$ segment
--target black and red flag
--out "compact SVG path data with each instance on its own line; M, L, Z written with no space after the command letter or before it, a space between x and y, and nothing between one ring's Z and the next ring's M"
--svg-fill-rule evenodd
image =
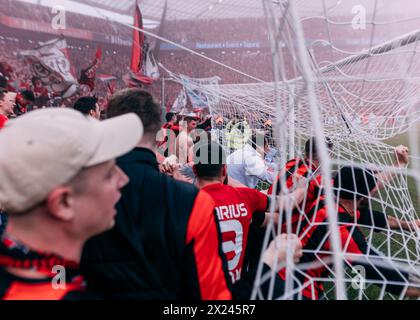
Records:
M135 12L133 25L134 27L133 32L132 49L131 66L130 68L133 73L137 73L141 71L142 67L143 57L143 50L144 42L145 38L144 33L138 30L139 29L143 30L143 22L142 15L139 4L139 0L136 0Z
M158 67L153 55L153 49L151 45L144 34L141 30L144 30L142 14L139 4L140 0L136 0L135 15L134 14L132 53L130 71L125 77L125 81L129 87L136 87L144 85L149 85L160 76Z
M143 74L144 52L145 41L145 37L144 33L138 30L143 30L143 19L140 7L140 1L136 0L136 2L133 27L134 25L133 34L132 51L130 71L128 76L127 83L129 87L135 87L140 86L144 84L148 85L153 83L153 79Z

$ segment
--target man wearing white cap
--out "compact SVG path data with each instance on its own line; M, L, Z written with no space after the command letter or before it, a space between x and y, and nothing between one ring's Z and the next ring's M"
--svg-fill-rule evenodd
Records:
M101 122L84 116L75 110L65 109L45 109L31 112L7 123L0 133L0 205L8 213L8 222L6 228L0 236L0 299L61 299L73 296L84 289L83 280L77 271L84 243L91 237L111 228L114 224L116 211L114 207L120 196L120 189L128 183L128 178L115 163L115 158L127 153L140 141L143 131L142 123L136 114L128 114Z

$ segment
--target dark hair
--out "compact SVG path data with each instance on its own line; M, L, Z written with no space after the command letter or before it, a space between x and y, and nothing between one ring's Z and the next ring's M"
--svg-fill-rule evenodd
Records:
M150 134L155 136L161 127L161 108L154 100L150 93L142 89L132 88L134 89L124 89L114 94L109 101L108 106L108 116L109 118L132 112L139 116L143 123L145 134Z
M8 90L4 88L0 88L0 100L3 100L5 96L8 92Z
M34 75L31 79L31 82L34 86L35 84L35 82L39 80L41 81L41 79L39 77L35 76Z
M29 90L25 90L21 92L21 96L27 100L32 102L35 101L35 97L33 92Z
M198 177L204 179L211 179L219 177L221 173L224 164L226 164L226 155L222 147L218 144L214 142L208 143L199 143L194 146L194 166Z
M167 122L171 121L175 114L174 112L170 112L166 113L165 117L166 121Z
M334 191L340 198L347 199L357 199L368 196L371 191L373 190L376 185L376 178L371 170L364 169L356 167L342 167L339 171L334 179Z
M90 111L93 110L95 111L96 109L97 98L95 97L80 97L75 103L73 107L76 110L84 114L85 115L89 115Z
M306 141L305 146L305 153L306 157L316 157L317 155L317 142L315 137L312 137ZM327 137L326 137L325 141L327 148L331 150L333 148L333 144L331 140Z

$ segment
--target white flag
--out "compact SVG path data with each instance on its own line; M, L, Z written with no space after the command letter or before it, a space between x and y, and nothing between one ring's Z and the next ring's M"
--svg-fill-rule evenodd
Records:
M187 104L187 98L186 93L184 88L182 88L179 93L177 98L172 106L171 111L174 112L180 112Z
M36 48L31 50L21 51L20 54L25 57L30 64L34 75L40 78L44 85L54 92L60 94L63 98L67 98L73 95L78 89L77 81L70 71L71 66L66 52L67 46L66 40L63 38L57 38L41 44Z
M211 105L219 103L219 84L220 78L216 76L207 78L191 78L184 75L179 75L186 90L189 98L194 109L202 109L207 108Z
M143 65L144 71L143 69L143 74L148 77L152 78L153 80L157 80L160 76L160 74L159 69L154 57L152 49L150 45L147 45L146 50L145 56L145 60Z

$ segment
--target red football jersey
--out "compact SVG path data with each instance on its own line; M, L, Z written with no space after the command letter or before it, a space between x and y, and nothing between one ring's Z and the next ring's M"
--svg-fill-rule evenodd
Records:
M288 189L294 189L295 187L296 178L300 176L301 177L311 178L307 190L304 200L301 207L306 213L321 196L322 177L320 174L316 174L318 168L313 165L308 164L309 161L305 159L296 158L287 162L285 168L284 167L286 185ZM297 229L299 225L298 223L301 216L301 211L295 210L292 215L291 220L291 228L290 232L295 233L299 231ZM286 223L283 223L281 232L289 232ZM273 185L271 185L268 191L268 195L273 193ZM278 180L277 191L277 196L280 192L280 182ZM280 176L276 179L280 180ZM315 176L311 176L315 173Z
M219 222L220 228L222 235L222 248L228 262L229 273L233 283L240 279L250 224L256 217L255 213L265 212L268 207L268 197L255 189L247 188L237 188L219 183L207 186L202 189L210 195L215 203L215 207ZM261 225L263 221L253 221Z

